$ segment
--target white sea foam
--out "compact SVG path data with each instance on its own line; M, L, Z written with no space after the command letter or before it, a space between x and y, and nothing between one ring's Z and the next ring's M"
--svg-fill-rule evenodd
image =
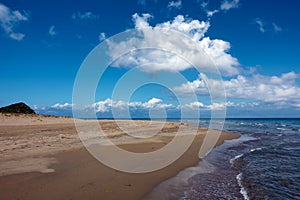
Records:
M244 199L245 200L250 200L249 196L248 196L247 192L243 186L242 183L242 173L240 173L236 176L237 182L238 180L238 185L239 185L241 189L240 188L240 193L243 195Z
M242 157L244 154L241 154L234 157L235 158L230 159L230 163L233 164L235 161L236 160Z
M259 148L251 149L250 152L252 152L262 150L262 148L258 147Z
M234 164L235 161L245 155L244 154L243 152L242 154L240 154L231 159L230 158L230 163L233 164ZM252 149L251 148L250 152L253 152L258 151L263 149L260 147Z
M275 128L278 130L287 130L289 129L281 128Z
M261 123L255 123L255 126L263 126L263 124Z

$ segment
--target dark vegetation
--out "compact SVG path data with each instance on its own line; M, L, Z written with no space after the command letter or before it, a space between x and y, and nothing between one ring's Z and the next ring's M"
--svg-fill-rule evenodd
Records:
M0 108L0 112L3 113L13 113L30 114L36 114L34 110L29 107L29 106L22 102L14 104L12 104L8 106L2 107Z

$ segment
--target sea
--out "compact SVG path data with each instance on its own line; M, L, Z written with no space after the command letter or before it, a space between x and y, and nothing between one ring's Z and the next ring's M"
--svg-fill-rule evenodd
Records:
M191 200L195 199L212 200L235 200L290 200L300 200L300 119L277 119L226 119L223 130L239 134L241 137L237 139L225 141L224 144L215 148L194 167L186 168L174 177L163 182L155 188L145 199L171 199ZM209 119L200 120L199 125L203 127L209 127ZM196 120L189 119L187 123L196 123Z

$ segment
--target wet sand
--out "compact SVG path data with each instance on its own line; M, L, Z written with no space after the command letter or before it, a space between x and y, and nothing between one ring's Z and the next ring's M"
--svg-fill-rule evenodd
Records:
M196 165L200 160L198 155L200 147L208 129L195 127L187 124L181 124L177 122L168 122L164 124L161 122L155 122L149 126L149 121L134 121L141 128L137 129L129 126L127 121L118 121L119 124L127 125L126 129L136 132L150 133L158 127L163 127L160 133L150 139L133 139L127 136L117 125L113 120L100 120L99 122L109 138L120 147L128 151L135 152L151 152L163 147L171 141L179 126L184 126L189 129L193 130L197 129L198 132L192 144L189 148L180 158L170 165L160 170L152 172L139 174L121 172L106 166L94 158L84 147L79 139L75 128L73 119L61 117L59 118L29 115L9 115L0 114L0 199L141 199L146 195L157 185L163 181L175 175L180 171L185 168ZM226 139L233 139L239 137L237 134L223 132L222 133L216 145L220 145ZM88 127L91 122L82 120L82 125Z

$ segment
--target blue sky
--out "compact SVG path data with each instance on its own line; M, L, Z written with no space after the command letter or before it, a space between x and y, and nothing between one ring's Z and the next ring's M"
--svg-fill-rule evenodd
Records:
M300 62L299 58L300 30L299 12L300 2L293 0L224 0L220 1L206 0L173 0L89 1L56 1L0 0L0 106L22 101L35 108L37 112L60 115L71 114L73 86L77 72L87 55L102 41L128 29L139 29L146 23L147 28L167 27L181 32L192 38L197 33L203 35L196 41L212 59L221 72L227 97L226 102L221 105L213 104L210 100L206 90L207 74L199 72L188 66L174 64L172 59L165 59L162 63L165 67L146 65L133 73L135 77L150 81L169 80L173 92L168 88L155 84L143 86L134 92L129 100L122 98L122 93L115 99L111 97L114 86L119 79L134 68L134 64L125 62L129 57L125 57L107 69L99 84L93 104L81 109L92 108L97 110L99 116L111 116L111 107L117 108L120 113L127 105L136 117L143 117L151 109L165 109L170 116L176 116L181 108L193 110L195 105L204 113L208 113L212 110L227 108L227 117L300 117ZM141 52L134 56L145 57L148 62L153 62L150 52ZM182 74L187 80L178 81L174 72ZM197 101L189 99L191 91L197 95ZM219 84L218 80L208 77L215 85ZM128 88L132 82L128 81L122 84ZM139 60L134 60L140 65L145 64ZM176 95L181 97L181 103L176 99ZM156 51L155 56L162 54ZM189 27L183 31L182 27Z

